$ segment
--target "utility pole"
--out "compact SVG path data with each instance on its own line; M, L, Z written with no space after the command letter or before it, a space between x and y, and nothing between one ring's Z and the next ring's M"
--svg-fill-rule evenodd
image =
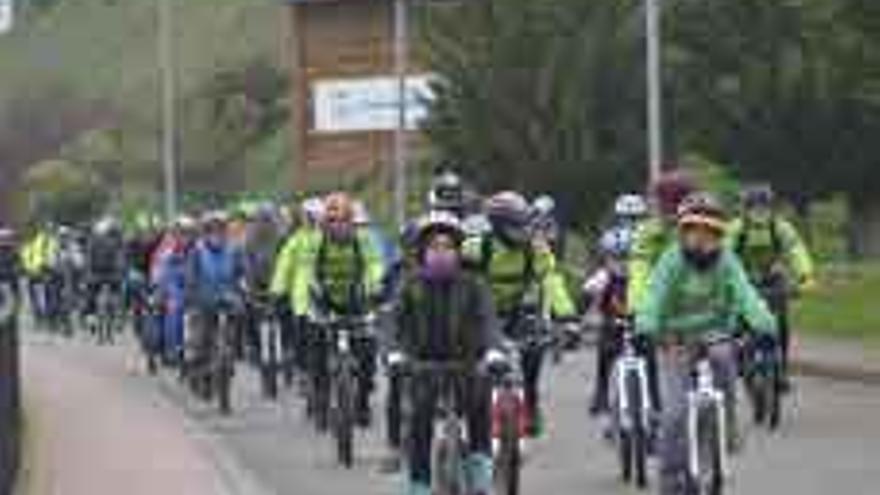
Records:
M406 209L407 205L407 108L407 79L409 43L408 36L408 23L407 0L394 0L394 19L393 23L394 37L394 69L397 80L397 123L394 134L394 175L395 213L398 226L403 226L407 219Z
M177 214L177 206L176 121L176 103L174 55L172 0L157 0L158 37L158 61L161 74L162 124L162 156L164 180L164 205L166 218L169 222L173 220Z
M660 0L645 0L645 13L647 60L646 67L647 71L647 101L649 164L649 177L652 182L656 180L662 172L663 152L662 119L662 103L661 54Z

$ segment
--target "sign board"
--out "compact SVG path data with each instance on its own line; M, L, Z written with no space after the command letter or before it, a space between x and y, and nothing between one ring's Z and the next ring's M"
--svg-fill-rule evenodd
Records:
M0 0L0 35L8 33L12 29L13 25L14 10L13 7L13 0Z
M313 119L312 129L317 132L326 133L381 131L392 131L397 128L399 117L399 80L393 76L381 76L348 79L318 80L312 83ZM417 130L428 114L430 101L434 97L430 85L432 75L415 75L406 77L405 88L405 129L410 130Z

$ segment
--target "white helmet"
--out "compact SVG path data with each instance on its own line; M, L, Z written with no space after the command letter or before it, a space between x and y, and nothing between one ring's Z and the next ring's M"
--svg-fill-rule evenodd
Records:
M118 226L117 222L114 218L109 216L105 216L96 222L93 227L93 233L100 236L107 235L112 233L117 230Z
M638 194L625 194L618 197L614 205L614 215L618 217L624 217L637 218L646 216L648 213L648 206L647 202L643 196Z
M602 235L599 242L599 249L603 255L621 258L628 256L632 243L632 233L631 229L617 228L605 231Z
M556 202L551 196L547 195L541 195L534 200L532 204L532 208L535 214L540 216L544 216L551 215L554 211L556 207Z
M310 221L315 223L319 223L323 215L324 209L323 199L319 197L312 197L302 201L301 209L305 217Z
M430 234L437 232L447 233L453 236L457 242L463 241L465 237L465 232L461 222L456 215L450 212L441 210L435 210L424 215L417 220L417 228L416 239L419 244L423 243Z
M371 224L371 219L367 208L362 201L356 201L354 204L354 216L353 220L355 225L361 226L365 226Z

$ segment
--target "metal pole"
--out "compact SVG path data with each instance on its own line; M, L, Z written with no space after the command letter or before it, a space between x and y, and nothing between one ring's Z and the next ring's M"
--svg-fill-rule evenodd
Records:
M406 211L407 201L407 185L406 181L407 165L406 127L407 123L407 87L406 80L408 60L408 23L407 0L394 0L394 68L397 79L398 112L397 123L394 134L394 167L395 213L398 226L404 225L407 219Z
M659 0L645 0L645 11L647 58L647 102L650 181L656 180L662 172L663 151L662 122L662 91L660 51L661 47L660 9Z
M162 156L164 179L164 202L166 218L169 222L177 215L176 142L175 71L174 66L173 25L172 0L157 0L158 14L158 52L161 75L162 111Z

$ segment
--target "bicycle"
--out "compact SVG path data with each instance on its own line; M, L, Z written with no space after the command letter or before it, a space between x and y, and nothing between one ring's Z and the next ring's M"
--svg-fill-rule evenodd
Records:
M612 398L614 437L617 445L622 479L626 483L634 482L639 489L647 488L647 461L651 431L651 414L654 409L649 392L648 362L637 350L631 322L621 320L615 323L622 335L621 342L621 350L613 365L610 394Z
M416 377L428 377L435 381L438 395L436 403L435 426L433 430L437 432L431 455L432 495L467 495L468 484L465 467L468 450L467 443L467 423L462 405L458 379L470 371L466 363L450 361L414 361L405 363L404 372L412 379Z
M516 345L511 345L509 350L510 358L510 365L508 370L500 375L492 391L492 414L494 470L496 487L499 494L518 495L521 490L521 473L523 453L523 440L526 436L526 408L523 387L522 371L519 366L520 356Z
M239 314L237 301L230 298L223 298L217 306L215 317L215 331L211 342L210 377L214 395L216 396L220 413L227 416L231 413L231 396L232 380L234 375L235 355L236 316Z
M94 330L97 336L98 344L113 344L117 317L117 304L116 297L112 292L111 284L103 283L98 290L96 305L95 325Z
M320 431L322 423L331 425L336 447L337 462L345 468L351 468L354 463L354 435L357 411L357 398L360 393L359 380L360 364L354 350L357 340L372 339L368 330L372 323L372 316L360 317L343 317L333 316L317 323L321 329L329 339L329 383L325 383L321 376L313 376L313 402L314 412Z
M728 434L728 397L716 384L716 375L709 350L714 346L731 340L727 336L711 336L699 341L691 358L691 381L687 396L686 428L687 438L688 482L696 495L719 495L723 493L725 482L729 475L729 464L727 444Z
M277 399L279 388L279 375L286 371L290 358L284 345L282 325L274 311L274 307L264 298L256 297L251 304L258 331L259 353L259 364L261 379L261 385L263 396L272 400Z

